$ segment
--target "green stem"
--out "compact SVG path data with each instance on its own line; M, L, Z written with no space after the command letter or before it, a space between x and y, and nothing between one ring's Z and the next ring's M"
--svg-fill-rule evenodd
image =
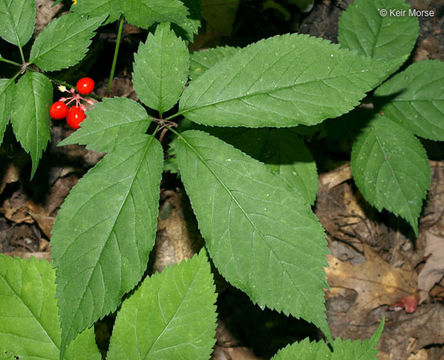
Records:
M18 46L22 62L24 64L26 63L22 47L19 45Z
M118 54L120 45L124 22L124 16L122 15L121 14L120 19L119 27L118 31L116 44L113 59L112 65L111 69L108 83L106 91L106 93L109 93L111 89L114 76L114 74L116 66Z
M18 63L14 61L10 60L0 57L0 61L13 65L20 67L21 67L21 64Z
M169 116L170 117L165 118L164 120L170 121L175 118L181 115L187 111L181 111L183 112L178 112L174 114Z

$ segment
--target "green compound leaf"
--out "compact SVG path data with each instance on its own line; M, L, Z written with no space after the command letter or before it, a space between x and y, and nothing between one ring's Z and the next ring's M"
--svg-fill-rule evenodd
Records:
M32 47L30 57L30 63L35 64L45 71L55 71L75 65L83 59L87 52L92 38L95 34L94 31L101 25L105 18L104 16L92 18L88 19L75 14L66 14L54 20L39 34Z
M178 0L128 0L121 2L123 7L123 12L128 22L144 29L148 29L152 25L157 22L164 22L179 23L186 21L188 13L188 10L182 2Z
M201 0L183 0L184 5L188 8L189 16L184 20L177 23L181 29L185 32L182 37L187 40L193 43L194 35L198 34L198 31L201 25L201 17L202 7Z
M120 16L123 12L124 1L118 0L82 0L71 6L71 11L76 14L81 15L95 17L109 15L106 21L108 23L116 21Z
M76 144L87 145L87 149L92 149L101 152L109 152L113 151L116 145L122 138L126 137L130 138L135 134L144 134L149 125L148 116L144 108L136 102L127 98L104 98L103 102L95 104L94 108L86 112L86 118L81 124L81 128L76 131L70 136L59 143L58 146Z
M325 258L328 251L322 227L301 195L296 192L290 192L286 183L272 173L261 163L222 141L204 132L190 130L183 133L176 140L174 145L181 176L190 199L209 252L220 273L232 284L247 293L254 303L304 319L316 325L329 337L330 333L326 320L323 290L327 285L323 267L328 265Z
M49 109L52 101L53 91L52 84L46 76L37 72L26 72L18 81L16 85L15 97L12 112L11 120L16 138L20 143L26 152L31 155L32 163L31 179L34 175L43 151L45 149L50 138L50 122Z
M34 257L27 260L0 255L0 351L9 353L22 359L45 359L59 360L61 331L57 312L55 278L55 272L46 260L37 261ZM89 329L82 333L69 347L66 353L65 360L73 359L100 360L101 356L95 344L94 329Z
M110 153L85 175L71 191L60 210L53 228L51 242L51 249L57 271L57 290L62 328L62 350L84 329L90 326L98 319L115 310L120 303L122 296L136 285L145 271L149 254L154 244L157 220L160 181L163 163L163 152L160 144L154 137L143 135L134 135L130 143L125 137L114 152Z
M123 14L128 22L144 29L148 29L152 25L157 22L169 22L180 23L185 21L188 14L188 10L180 0L129 0L125 1L117 0L81 0L76 5L72 5L71 10L79 15L96 16L110 15L106 22L112 22L116 20Z
M15 95L15 83L13 79L0 79L0 145L2 142L5 130L10 118L13 106L14 99Z
M190 61L190 79L195 80L207 70L212 67L220 61L233 55L239 50L238 48L226 46L227 47L216 47L216 48L197 51L191 54Z
M132 77L135 90L139 98L145 105L162 113L172 108L177 102L183 90L188 77L189 63L189 55L187 47L184 41L177 37L170 27L170 23L163 23L158 25L154 34L149 33L146 43L141 43L137 52L134 57L134 62L133 66L134 70Z
M418 226L417 222L422 206L422 202L426 195L430 182L430 168L425 150L417 138L408 131L386 116L376 115L354 142L351 157L351 169L356 184L366 200L380 211L384 208L391 212L404 218L412 227L417 235Z
M377 360L376 356L378 352L376 349L384 326L384 318L380 325L371 338L363 341L359 340L352 341L348 340L335 339L332 344L334 351L331 352L325 342L310 342L307 338L300 342L297 342L278 351L274 357L270 360L312 360L316 359L323 360Z
M262 162L275 174L281 177L287 184L291 190L299 192L309 204L313 204L316 198L318 183L318 177L316 164L313 158L301 137L296 133L290 129L243 129L217 128L210 132L254 158Z
M209 360L215 340L216 318L216 308L214 304L216 300L215 287L206 253L203 249L199 255L195 255L191 260L183 261L178 265L165 268L161 274L158 273L146 279L130 298L124 302L117 316L111 340L107 360L124 359L167 360L171 359L194 360Z
M382 61L399 60L392 69L394 71L406 60L413 48L417 39L419 30L419 23L416 16L409 16L410 6L403 0L356 0L343 13L339 21L339 25L338 41L341 46L355 51L360 54L366 56ZM405 16L394 16L390 12L394 10L405 11Z
M385 97L385 99L374 99L377 101L388 100L381 110L388 116L413 132L417 135L427 139L444 141L444 62L431 60L427 60L412 64L404 71L396 75L377 89L375 93L376 97Z
M0 0L0 37L12 44L22 47L28 42L34 32L36 12L35 5L35 0Z
M377 86L386 75L386 65L358 55L329 42L321 39L299 34L293 34L273 37L256 43L242 49L226 60L215 65L196 80L192 81L183 94L180 103L180 113L195 122L206 125L258 127L288 127L300 124L313 125L326 119L336 117L351 110L364 97L366 92Z

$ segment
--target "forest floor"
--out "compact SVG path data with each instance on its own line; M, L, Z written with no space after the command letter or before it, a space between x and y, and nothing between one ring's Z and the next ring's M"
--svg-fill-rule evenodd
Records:
M326 293L326 300L328 320L334 337L357 339L370 337L384 315L386 323L379 347L379 359L404 360L444 360L444 248L444 149L442 144L424 143L431 159L432 183L420 220L419 233L416 238L405 224L386 213L379 213L365 202L352 181L349 163L349 153L342 151L341 145L324 140L311 139L308 145L314 152L320 174L319 188L315 211L326 231L330 251L327 277L330 288ZM30 160L8 132L5 142L13 143L7 150L3 144L0 161L0 252L10 255L50 259L51 228L58 210L71 189L84 174L104 156L76 145L57 147L58 143L73 131L60 122L53 122L50 142L33 180L29 182ZM214 360L243 360L268 359L281 347L306 337L320 338L316 328L306 323L269 310L262 311L251 303L247 296L217 278L219 315ZM263 6L267 1L242 1L231 9L232 21L226 20L220 30L207 19L207 24L190 47L194 50L224 44L241 46L260 38L286 32L303 32L337 42L337 23L339 16L351 0L324 0L316 2L311 13L301 15L292 7L281 9ZM149 266L150 271L161 269L167 264L192 255L203 244L179 177L166 173L162 181L160 211L156 245ZM410 62L432 59L444 60L444 0L410 0L412 7L425 10L436 9L435 17L420 18L420 34ZM104 97L107 77L97 59L110 59L116 39L116 29L112 24L98 35L90 55L67 76L78 78L84 75L94 77L97 83L96 94ZM137 98L130 79L132 56L138 43L147 33L126 24L116 78L113 82L111 96ZM96 336L99 347L105 352L114 319L110 316L96 324ZM56 13L49 6L52 1L38 0L40 30ZM316 158L316 148L324 149L322 158Z

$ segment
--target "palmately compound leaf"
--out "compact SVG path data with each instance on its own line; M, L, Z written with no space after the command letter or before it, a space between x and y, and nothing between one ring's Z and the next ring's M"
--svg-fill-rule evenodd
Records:
M146 279L130 298L124 302L116 318L107 359L112 360L136 359L155 360L181 359L186 360L209 360L215 340L216 318L216 309L215 305L216 297L211 270L206 253L203 249L199 255L195 255L192 259L164 269L161 274L158 273Z
M158 25L154 34L149 33L146 43L141 43L137 52L134 57L134 62L133 66L134 70L132 77L135 90L139 98L145 105L162 113L172 108L177 102L183 90L188 77L189 63L189 55L187 47L184 41L177 37L170 27L170 23L163 23Z
M101 25L106 16L91 18L82 17L75 14L66 14L54 20L39 34L32 47L30 55L30 63L35 64L45 71L55 71L75 65L83 59L87 52L92 38L95 34L95 30Z
M0 144L2 143L3 137L5 130L10 118L13 106L15 95L15 83L13 79L0 79Z
M212 67L220 61L231 56L235 54L239 49L235 47L226 46L224 47L219 47L197 51L191 54L190 61L190 79L195 80L207 70Z
M391 212L404 218L412 227L416 234L418 229L417 221L422 208L422 202L426 195L430 182L430 168L425 150L417 138L408 131L386 116L375 115L374 117L354 142L351 157L351 166L353 177L360 191L366 200L380 211L384 208Z
M55 273L50 264L45 260L38 261L32 257L28 260L8 257L0 254L0 350L2 354L6 352L19 357L12 357L12 359L39 359L58 360L60 351L60 341L61 332L57 310L56 298ZM84 332L71 344L66 353L65 360L75 359L98 360L102 357L95 343L94 330L90 329Z
M113 22L117 20L123 12L123 8L124 2L120 0L81 0L71 6L71 11L76 14L81 15L95 17L109 15L105 22Z
M308 338L301 341L291 344L280 350L275 354L271 360L313 360L317 359L322 360L327 360L331 359L331 354L332 354L327 345L324 341L314 342L310 342Z
M115 310L120 303L122 296L136 285L141 278L146 268L149 253L154 245L158 211L159 189L163 160L163 152L160 144L153 136L141 135L134 135L130 142L127 138L85 175L72 190L59 211L52 231L51 250L57 271L56 276L62 332L62 350L84 329L90 326L98 319Z
M382 111L392 119L409 129L417 135L427 139L444 141L444 62L431 60L427 60L414 63L404 71L396 75L378 88L375 92L375 96L380 97L374 100L384 103Z
M386 75L386 65L358 55L337 45L321 39L299 34L287 34L260 41L240 50L228 59L215 65L196 80L192 81L184 92L180 101L180 113L194 122L206 125L258 127L288 127L300 124L313 125L326 119L336 117L351 110L364 97L366 92L378 85Z
M318 177L316 164L313 158L301 137L291 129L249 129L227 128L215 128L211 133L231 144L252 157L262 162L274 173L282 178L288 185L291 190L299 192L309 204L313 204L316 198L318 183Z
M371 338L363 341L359 340L352 341L348 340L343 341L337 337L332 344L333 352L330 351L325 342L311 342L307 339L287 346L276 353L271 360L312 360L316 359L323 360L377 360L376 356L378 352L376 348L380 339L384 325L384 318L380 325Z
M9 42L20 47L22 47L28 42L32 35L34 30L36 13L35 0L0 0L0 37Z
M341 46L355 51L360 54L366 56L382 61L398 60L394 65L391 72L395 70L407 59L415 44L419 30L419 23L417 17L409 14L410 6L403 0L355 0L343 13L339 21L338 41ZM391 12L396 11L401 12L402 16L396 16Z
M16 85L15 97L12 111L11 120L14 132L17 139L25 151L30 154L32 161L32 166L31 179L34 175L43 151L45 149L50 138L50 124L49 109L51 104L53 93L52 84L46 76L37 72L26 72L18 81Z
M115 97L110 99L106 98L101 102L94 105L94 108L86 112L87 118L80 124L81 128L76 131L70 136L62 141L57 145L61 146L75 144L87 145L87 149L91 149L101 152L109 152L113 151L116 145L122 138L126 137L130 138L135 134L144 134L149 125L148 115L143 107L132 99Z
M123 12L128 22L144 29L147 29L155 23L167 22L176 23L180 23L186 20L188 13L187 7L179 0L127 0L122 2Z
M327 264L325 257L328 251L324 233L322 227L301 195L296 192L290 192L286 183L267 169L264 164L252 158L230 145L204 132L191 130L183 133L176 139L174 145L181 176L211 257L219 271L231 284L247 293L254 303L304 319L316 325L329 337L330 333L326 320L323 289L327 287L324 268Z

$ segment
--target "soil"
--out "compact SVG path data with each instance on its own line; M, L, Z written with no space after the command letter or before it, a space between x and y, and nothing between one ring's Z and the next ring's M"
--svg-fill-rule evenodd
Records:
M444 240L444 157L442 144L424 142L431 159L432 185L421 217L418 238L414 237L407 225L387 213L379 213L366 203L353 184L349 164L349 144L333 144L324 139L309 139L308 144L316 158L320 175L320 182L315 212L326 230L330 251L327 277L330 287L325 296L329 323L334 337L361 339L369 337L376 329L383 315L387 320L379 347L379 359L403 360L426 359L433 360L444 359L444 280L439 281L426 291L420 291L418 277L433 255L426 252L432 238ZM29 182L30 160L14 139L12 132L8 129L0 153L0 252L13 256L50 258L50 234L57 212L70 190L84 174L105 155L74 145L57 148L57 143L73 132L62 122L53 121L51 132L51 142L41 161L35 178ZM318 340L321 336L314 326L270 310L261 310L250 302L248 297L225 282L215 271L217 288L219 292L217 340L213 360L247 360L268 359L283 346L306 337ZM287 32L302 32L337 42L337 22L341 13L353 0L317 0L311 13L301 14L295 6L284 1L284 10L263 6L265 1L240 1L237 11L227 12L231 26L219 32L211 27L211 17L207 19L191 50L218 45L243 45L259 39ZM167 265L191 256L202 246L203 240L198 232L195 219L179 178L167 172L162 180L159 222L156 243L147 272L160 271ZM431 59L444 60L444 0L409 0L415 9L436 9L435 17L420 18L420 35L409 62ZM111 59L116 39L116 25L105 26L96 38L88 57L72 70L60 76L71 83L86 74L96 79L96 95L105 97L108 67L97 59ZM119 96L137 99L130 79L132 56L139 42L145 39L147 32L126 24L117 71L110 96ZM104 354L112 330L113 314L96 324L97 343ZM50 8L51 1L38 0L38 32L64 7ZM437 263L444 255L442 244Z

